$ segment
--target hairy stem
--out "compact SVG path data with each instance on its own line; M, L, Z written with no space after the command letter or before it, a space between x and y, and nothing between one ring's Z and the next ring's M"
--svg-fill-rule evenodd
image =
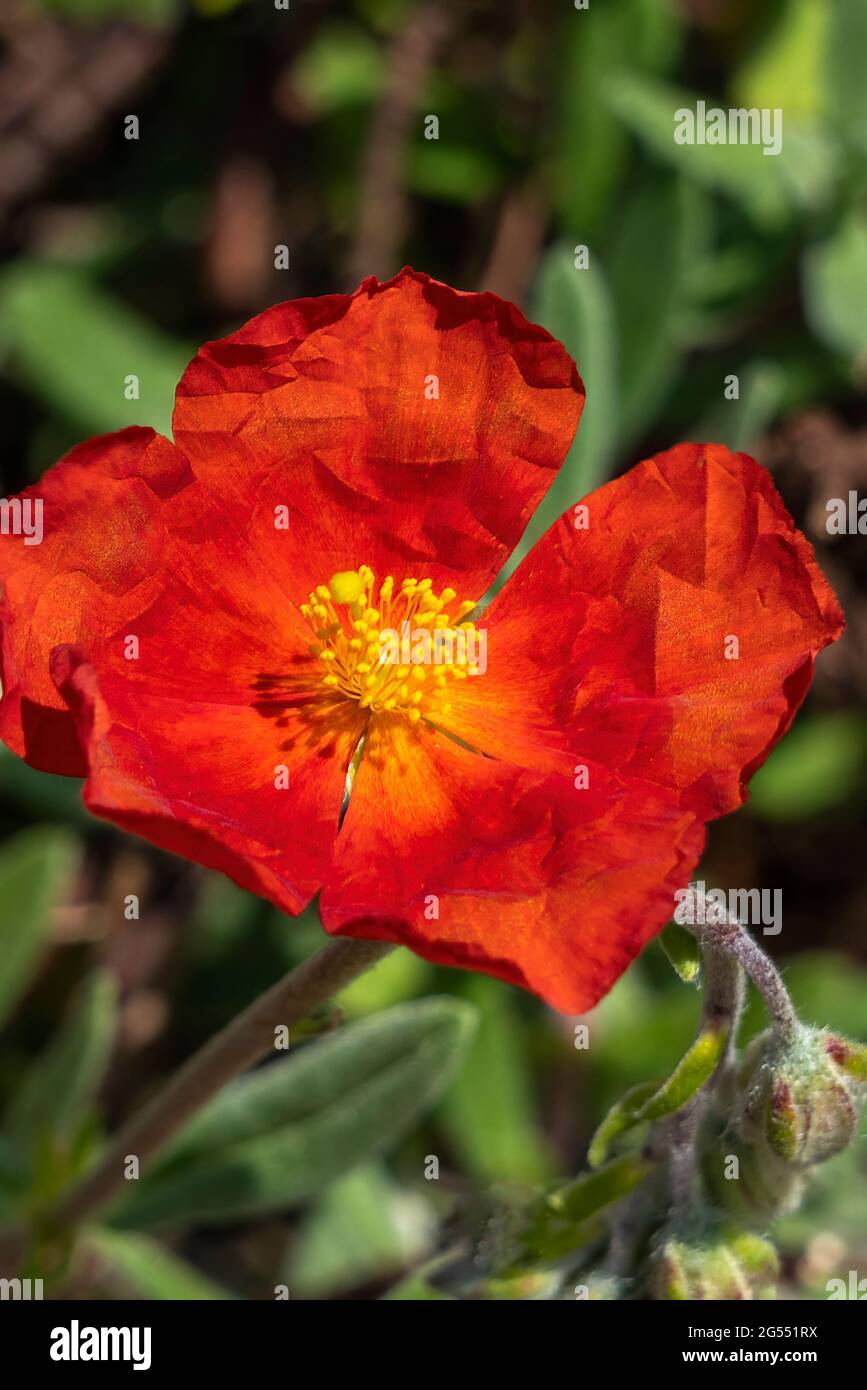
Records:
M210 1040L184 1064L162 1091L112 1139L97 1166L67 1193L49 1215L48 1225L61 1230L78 1224L104 1205L122 1185L126 1156L135 1154L141 1166L162 1148L181 1126L228 1082L268 1053L274 1045L275 1028L299 1021L394 949L390 943L345 938L331 941L271 987Z
M704 998L702 1026L727 1030L726 1052L717 1073L731 1065L735 1055L737 1036L745 998L744 975L738 960L706 942L702 950L702 968L704 983Z
M702 945L717 952L726 954L739 964L757 987L763 997L777 1031L784 1040L792 1040L800 1026L797 1015L778 969L736 918L727 914L721 923L685 923ZM703 900L704 895L697 895L697 902Z
M704 984L704 997L698 1033L725 1031L726 1037L725 1050L713 1075L691 1099L665 1123L664 1131L669 1158L668 1165L671 1204L674 1210L683 1213L693 1208L700 1198L698 1142L711 1091L721 1074L731 1066L735 1056L737 1034L744 1002L744 975L739 961L713 943L702 940L702 976Z

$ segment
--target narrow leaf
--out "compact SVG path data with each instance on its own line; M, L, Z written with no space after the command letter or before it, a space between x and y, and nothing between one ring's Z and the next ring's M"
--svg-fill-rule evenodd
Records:
M640 1084L627 1093L608 1113L591 1140L588 1161L594 1168L604 1161L613 1140L642 1123L659 1119L680 1109L713 1075L724 1050L727 1034L726 1029L705 1029L696 1039L668 1079L660 1086L658 1082Z
M90 1104L103 1078L116 1026L117 987L113 976L105 971L97 971L87 979L67 1020L29 1071L11 1106L9 1118L9 1131L18 1141L32 1142L35 1136L67 1137L78 1124Z
M67 830L45 826L21 831L0 849L0 1022L29 984L48 937L50 912L68 887L75 867L75 839Z
M198 1271L152 1238L134 1233L99 1229L88 1232L85 1245L107 1268L107 1272L129 1287L131 1295L147 1300L186 1301L215 1301L232 1299L233 1295Z
M204 1110L159 1169L141 1178L113 1211L112 1224L144 1226L217 1222L279 1211L318 1193L350 1169L391 1147L441 1095L465 1052L476 1019L473 1010L457 1000L441 998L404 1005L311 1044L297 1058L288 1058L236 1083Z
M658 1080L652 1080L631 1088L609 1111L593 1135L588 1152L588 1163L591 1168L597 1168L605 1161L613 1141L638 1123L638 1117L647 1101L657 1092L660 1084Z

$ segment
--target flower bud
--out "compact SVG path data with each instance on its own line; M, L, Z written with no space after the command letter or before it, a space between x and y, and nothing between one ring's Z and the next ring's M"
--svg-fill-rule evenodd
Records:
M857 1134L860 1112L867 1093L867 1048L825 1031L802 1028L793 1040L782 1040L771 1030L754 1040L747 1052L740 1072L741 1100L736 1123L740 1133L750 1142L766 1145L776 1157L795 1168L804 1169L828 1160L846 1148Z
M701 1158L702 1173L705 1189L714 1206L731 1218L752 1226L763 1227L782 1216L796 1210L802 1198L805 1186L805 1174L778 1158L766 1143L752 1144L728 1132L709 1136L703 1147Z
M778 1272L778 1258L773 1246L761 1236L734 1227L716 1227L710 1222L704 1229L698 1228L686 1234L665 1234L651 1259L650 1295L657 1300L695 1301L769 1300L775 1298L775 1283Z

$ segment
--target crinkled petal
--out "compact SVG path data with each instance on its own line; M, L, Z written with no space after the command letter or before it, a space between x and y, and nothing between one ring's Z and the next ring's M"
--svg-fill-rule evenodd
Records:
M91 440L75 448L20 498L42 505L42 540L29 545L23 536L0 536L0 580L2 584L2 701L0 705L0 736L14 751L40 770L82 776L86 769L69 710L50 678L50 650L63 643L83 644L94 661L99 661L107 637L120 629L150 604L161 582L167 516L173 500L193 481L188 462L173 445L150 429L132 428Z
M703 831L695 817L679 808L674 797L648 785L623 786L602 768L592 768L589 786L579 789L566 775L538 775L467 750L423 723L413 727L385 722L370 732L319 908L328 932L401 942L432 961L480 970L529 989L563 1012L576 1013L591 1007L612 985L645 943L672 915L674 890L686 883L702 849Z
M488 671L455 687L447 727L481 751L538 768L564 737L576 760L597 762L621 777L649 781L678 792L684 806L706 820L736 808L746 797L746 782L787 728L809 687L815 655L843 631L843 615L806 539L796 528L766 471L753 460L719 446L685 444L645 462L598 490L560 520L533 549L485 614Z
M415 575L453 586L462 597L479 598L518 540L530 516L561 465L578 423L585 395L579 377L565 350L543 329L530 325L515 307L490 294L462 294L409 269L390 282L365 281L354 294L283 303L263 313L230 337L204 346L179 383L173 431L198 476L233 505L258 497L259 521L250 538L266 549L274 544L274 511L285 507L289 525L304 541L297 577L300 597L335 572L369 564L380 577Z

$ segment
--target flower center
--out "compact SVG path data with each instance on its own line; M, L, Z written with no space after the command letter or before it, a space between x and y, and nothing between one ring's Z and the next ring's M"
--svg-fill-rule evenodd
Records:
M336 573L326 585L319 585L300 608L316 639L309 649L322 665L322 685L375 712L403 713L411 722L449 712L448 683L478 674L480 638L474 624L463 620L476 605L472 600L458 601L454 589L444 588L437 596L430 578L405 578L396 589L394 577L388 575L379 586L370 567L363 564L358 570Z

